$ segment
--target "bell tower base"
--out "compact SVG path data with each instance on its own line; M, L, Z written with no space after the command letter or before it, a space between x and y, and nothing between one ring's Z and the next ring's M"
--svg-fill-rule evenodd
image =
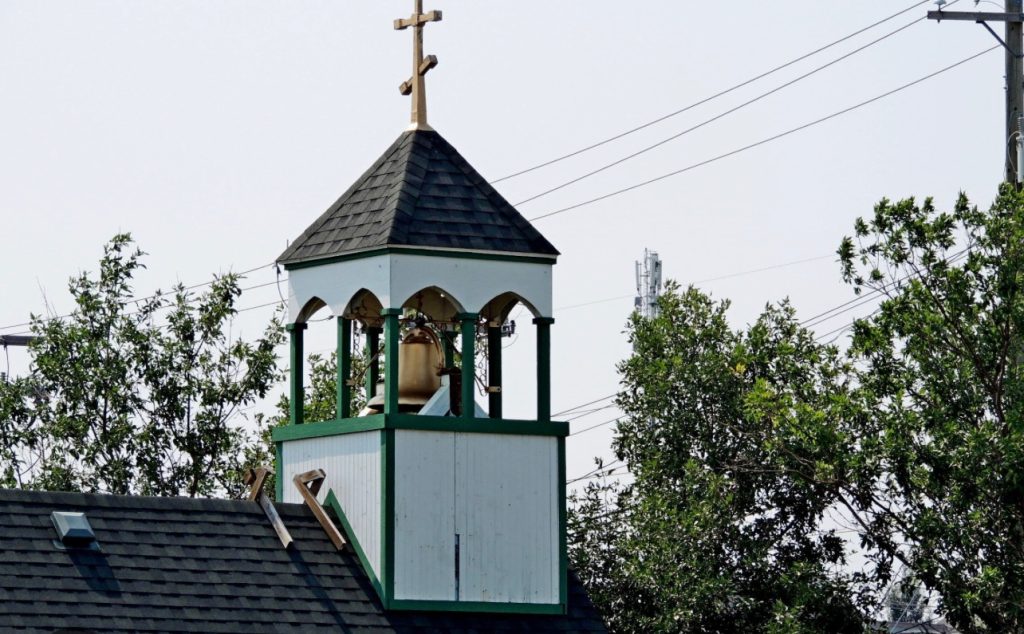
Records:
M294 474L321 467L327 474L320 501L334 511L386 609L435 610L565 614L566 605L565 439L569 430L568 423L443 417L408 414L382 414L367 417L280 427L272 435L278 451L278 500L299 502L298 492L285 485Z

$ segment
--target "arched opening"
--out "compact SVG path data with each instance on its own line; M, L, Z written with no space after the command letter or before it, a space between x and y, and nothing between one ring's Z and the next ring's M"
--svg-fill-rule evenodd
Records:
M507 359L504 350L518 341L521 334L526 335L526 340L536 340L536 355L530 355L530 362L536 368L536 381L537 419L544 420L549 418L550 384L550 326L553 320L544 317L532 303L515 292L506 291L489 300L481 309L480 314L486 326L486 342L482 368L485 378L489 416L493 418L503 418L505 414L503 405L511 388L515 390L524 388L509 381L505 367ZM524 360L518 350L513 350L511 361L522 369ZM531 314L536 333L524 328ZM514 402L521 402L524 398L515 398ZM535 387L529 384L526 388Z

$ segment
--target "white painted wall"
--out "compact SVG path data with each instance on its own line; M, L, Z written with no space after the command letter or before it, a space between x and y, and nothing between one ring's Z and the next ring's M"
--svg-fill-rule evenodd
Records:
M455 533L460 535L460 566L458 600L557 604L559 600L558 501L557 438L549 437L410 431L396 431L396 468L395 599L455 600Z
M455 560L455 434L450 432L432 432L399 430L394 433L396 438L395 455L395 597L403 599L456 600L454 564Z
M372 292L385 308L398 308L418 291L434 286L444 289L466 312L478 312L492 299L505 292L513 292L527 301L544 317L552 317L552 264L396 254L387 254L293 270L289 272L289 317L293 322L310 299L317 297L324 301L334 314L340 315L354 295L363 288Z
M559 603L558 455L556 438L489 434L456 434L456 530L461 536L461 567L460 600L498 602Z
M281 444L284 479L284 502L303 503L302 497L292 481L293 475L320 468L326 472L326 479L317 498L323 503L328 491L333 490L371 566L379 579L381 575L381 451L382 431L371 431L335 436L288 441Z

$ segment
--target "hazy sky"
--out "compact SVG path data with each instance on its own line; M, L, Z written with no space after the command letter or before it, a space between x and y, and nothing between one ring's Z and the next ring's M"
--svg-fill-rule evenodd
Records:
M104 242L118 231L131 231L150 257L136 289L141 296L177 282L201 283L213 273L267 265L389 146L408 123L409 102L397 90L410 73L410 32L394 32L390 22L411 12L409 0L0 0L0 211L3 221L1 326L25 322L29 312L70 309L65 280L80 269L94 269ZM647 247L661 253L667 275L684 284L832 253L858 214L868 214L878 198L933 195L946 208L961 189L987 205L1001 176L1003 139L1003 57L993 52L921 85L811 129L638 190L535 223L563 254L555 270L554 411L612 394L618 385L614 364L630 353L622 332L634 292L633 263ZM432 125L491 181L663 116L909 6L910 0L740 2L523 0L513 3L460 0L430 0L424 8L444 10L444 22L427 26L426 51L441 59L427 80ZM528 219L690 165L851 106L994 45L980 25L923 22L755 104L611 170L519 207ZM496 185L513 204L699 123L924 15L929 4L759 82L570 161ZM716 295L733 299L732 318L737 327L753 320L765 303L789 298L806 317L850 299L831 258L814 262L699 284ZM534 340L524 312L519 337L507 350L507 416L532 417ZM593 456L610 454L611 425L569 439L569 477L590 471ZM272 315L268 307L240 315L238 327L253 335ZM243 294L242 307L272 303L278 292L271 286ZM313 350L332 347L332 330L326 323L312 329ZM572 423L577 430L610 419L616 411L603 410ZM249 276L246 286L275 279L270 266ZM25 352L10 351L11 371L25 371ZM819 325L821 334L843 326L856 312Z

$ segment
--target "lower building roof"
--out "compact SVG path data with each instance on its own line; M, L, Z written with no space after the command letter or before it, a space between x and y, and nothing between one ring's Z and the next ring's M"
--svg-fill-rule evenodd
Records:
M16 632L300 632L333 631L371 632L484 631L587 632L605 631L600 618L575 575L570 573L568 614L561 616L385 611L353 553L336 551L308 507L295 504L274 504L295 542L285 550L260 507L254 501L144 497L6 490L0 494L0 630ZM85 512L100 545L98 550L61 548L49 515L54 511Z

